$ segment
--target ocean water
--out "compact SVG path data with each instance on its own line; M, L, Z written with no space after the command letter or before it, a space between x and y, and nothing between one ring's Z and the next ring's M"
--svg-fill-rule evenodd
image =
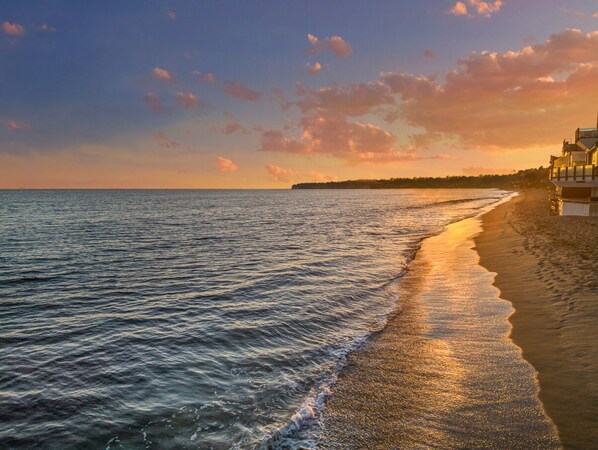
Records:
M399 288L403 274L424 238L441 232L447 224L472 216L508 194L499 190L295 191L0 191L0 448L130 448L313 448L319 437L323 404L334 391L334 383L349 353L359 348L372 333L383 328L388 314L400 304Z

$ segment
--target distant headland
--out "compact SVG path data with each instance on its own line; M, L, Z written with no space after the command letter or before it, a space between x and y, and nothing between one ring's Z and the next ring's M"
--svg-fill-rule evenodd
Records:
M378 179L350 180L345 181L300 183L293 185L291 189L400 189L423 188L488 188L521 189L545 186L548 182L548 168L540 167L536 169L525 169L511 174L499 175L459 176L402 178Z

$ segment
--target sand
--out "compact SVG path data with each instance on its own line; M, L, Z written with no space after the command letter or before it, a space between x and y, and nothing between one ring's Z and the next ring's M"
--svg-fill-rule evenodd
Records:
M511 302L515 310L509 319L512 325L511 339L522 349L524 358L537 370L540 389L539 397L547 413L557 426L560 439L565 448L598 448L598 218L550 216L546 192L542 190L527 191L483 216L483 231L475 240L481 265L497 273L494 284L500 291L500 297Z

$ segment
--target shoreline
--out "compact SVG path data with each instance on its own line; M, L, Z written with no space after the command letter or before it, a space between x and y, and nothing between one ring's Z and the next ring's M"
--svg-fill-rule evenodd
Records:
M598 223L597 218L550 216L545 190L534 190L522 193L508 202L500 205L482 216L483 231L474 239L482 266L496 274L493 284L500 290L500 297L513 304L514 312L508 319L512 326L510 337L515 344L521 348L523 357L536 369L540 390L539 395L545 410L557 427L560 439L565 448L595 448L598 444L598 335L596 328L598 321Z
M408 448L419 447L474 448L498 446L513 448L560 448L555 429L537 397L538 389L533 368L523 359L520 349L508 338L510 326L507 320L512 311L511 305L498 297L498 290L492 284L494 275L478 264L479 258L474 248L473 238L482 231L481 214L447 225L443 232L425 239L400 284L396 311L389 316L386 327L372 336L364 346L349 356L322 415L322 431L318 444L324 448Z

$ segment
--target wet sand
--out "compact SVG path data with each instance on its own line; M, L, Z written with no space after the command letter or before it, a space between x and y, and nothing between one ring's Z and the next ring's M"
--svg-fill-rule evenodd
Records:
M499 292L492 284L494 275L479 265L479 257L474 248L473 237L481 231L480 219L468 219L451 225L441 234L424 241L406 276L396 286L400 306L382 331L372 337L365 346L350 356L347 364L341 373L321 419L322 432L317 448L344 449L444 448L559 448L555 427L547 416L537 396L538 388L533 368L523 358L520 350L508 337L511 328L507 320L512 311L510 304L499 298Z
M546 191L528 191L483 216L483 231L476 239L476 246L481 258L480 263L489 270L497 273L494 285L500 289L500 296L513 304L515 312L509 319L513 326L511 337L516 344L522 348L523 355L537 371L541 390L539 396L548 414L557 426L562 444L567 448L598 449L598 218L572 217L557 217L549 215Z

